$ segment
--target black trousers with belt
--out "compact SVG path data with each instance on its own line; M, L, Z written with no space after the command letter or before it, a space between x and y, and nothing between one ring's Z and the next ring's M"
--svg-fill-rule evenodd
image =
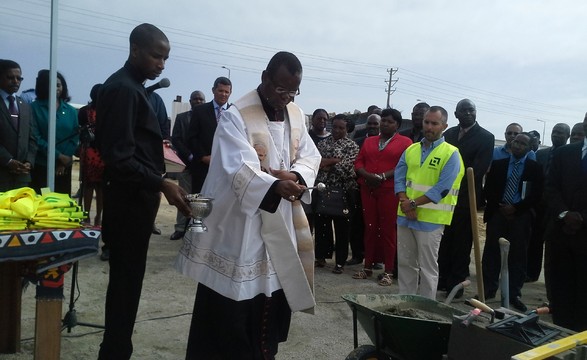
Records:
M130 359L133 348L131 339L140 298L145 270L148 247L154 222L158 208L160 196L159 192L147 191L134 184L107 182L104 186L103 199L104 203L102 229L102 237L110 249L109 267L110 265L109 282L106 296L105 331L99 354L99 359L106 360Z
M499 284L501 264L501 257L499 243L499 238L503 237L510 242L510 246L508 259L509 279L509 291L510 299L521 295L521 291L526 277L528 243L531 235L532 216L531 212L527 211L510 220L505 218L498 210L487 222L486 233L486 240L482 259L484 290L486 294L491 293L495 293L499 288Z
M439 288L445 288L448 293L455 286L469 277L469 273L470 255L472 247L472 229L470 211L468 207L462 207L456 206L451 223L451 224L445 227L444 233L440 244L438 261L439 267Z

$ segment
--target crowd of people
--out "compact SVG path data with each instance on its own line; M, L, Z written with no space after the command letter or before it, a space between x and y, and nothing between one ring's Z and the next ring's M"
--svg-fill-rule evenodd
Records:
M581 304L587 289L587 158L587 118L572 127L558 123L551 132L552 147L539 149L539 132L524 132L521 124L511 123L505 128L505 145L495 147L495 137L476 121L476 105L467 98L456 103L454 114L459 124L448 129L448 110L421 102L413 107L410 126L404 126L399 110L369 106L364 128L354 131L355 123L345 114L330 115L325 109L315 109L308 130L304 113L293 101L299 93L303 67L295 55L284 51L274 55L263 72L259 86L231 104L232 81L219 76L212 86L213 99L208 103L200 89L190 95L191 110L177 115L172 131L158 97L144 88L144 82L159 77L172 48L164 32L151 24L138 25L131 33L128 59L121 69L91 89L90 103L78 111L70 105L66 79L58 72L56 98L49 99L49 70L38 71L34 100L30 105L16 94L23 77L18 63L0 59L0 191L29 185L39 192L47 186L50 100L56 104L55 191L70 194L73 156L80 156L84 207L89 211L95 191L96 209L93 226L102 226L105 259L111 265L106 300L105 329L99 359L129 359L132 353L132 337L150 240L162 193L179 211L171 240L184 239L175 267L198 282L186 358L274 358L280 342L287 340L291 311L314 311L314 267L325 267L334 254L333 274L345 274L345 265L363 265L351 276L358 280L370 279L378 268L377 285L389 286L397 280L401 294L418 294L436 300L438 290L449 292L468 278L473 234L471 214L483 210L487 226L483 262L484 299L494 298L499 290L500 260L499 238L505 237L511 244L508 262L510 304L520 312L528 311L522 299L524 283L538 280L544 263L547 295L555 323L576 331L587 330L587 309ZM214 209L206 220L208 232L186 232L192 212L185 196L190 192L214 199ZM170 142L187 168L181 173L165 174L162 142ZM470 193L466 168L473 168L474 194ZM326 189L306 191L322 184ZM225 347L225 339L230 338L233 346Z

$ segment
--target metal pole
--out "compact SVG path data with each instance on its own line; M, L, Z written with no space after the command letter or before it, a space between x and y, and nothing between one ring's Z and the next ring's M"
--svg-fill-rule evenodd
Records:
M229 80L231 76L231 72L230 68L226 67L227 66L223 66L221 67L227 70L228 70L228 78Z
M51 0L51 19L50 42L50 61L48 111L48 149L47 172L47 185L52 191L54 190L55 174L56 119L57 108L56 103L57 94L56 96L57 62L57 49L58 27L58 0Z

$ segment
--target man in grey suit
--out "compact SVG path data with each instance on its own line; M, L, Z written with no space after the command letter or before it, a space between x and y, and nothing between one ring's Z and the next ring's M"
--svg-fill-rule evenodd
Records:
M188 132L192 115L192 111L196 106L205 103L205 96L202 91L196 90L190 96L189 102L192 110L178 114L176 117L172 133L171 141L177 154L186 166L185 170L175 176L178 181L180 186L189 193L191 193L192 184L192 180L189 167L193 157L188 141ZM174 233L170 236L170 240L178 240L183 238L187 224L188 219L179 211L177 211L175 227Z
M31 180L30 171L34 165L37 148L33 130L34 122L31 108L29 104L23 101L16 94L23 79L19 64L11 60L0 59L0 180L0 192L22 187L28 186Z

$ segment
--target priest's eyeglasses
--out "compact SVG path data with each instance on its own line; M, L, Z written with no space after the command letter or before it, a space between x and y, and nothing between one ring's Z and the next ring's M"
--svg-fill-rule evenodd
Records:
M300 91L299 88L297 90L293 91L291 91L281 87L275 87L275 92L280 95L286 94L293 98L293 97L298 96L300 95Z

